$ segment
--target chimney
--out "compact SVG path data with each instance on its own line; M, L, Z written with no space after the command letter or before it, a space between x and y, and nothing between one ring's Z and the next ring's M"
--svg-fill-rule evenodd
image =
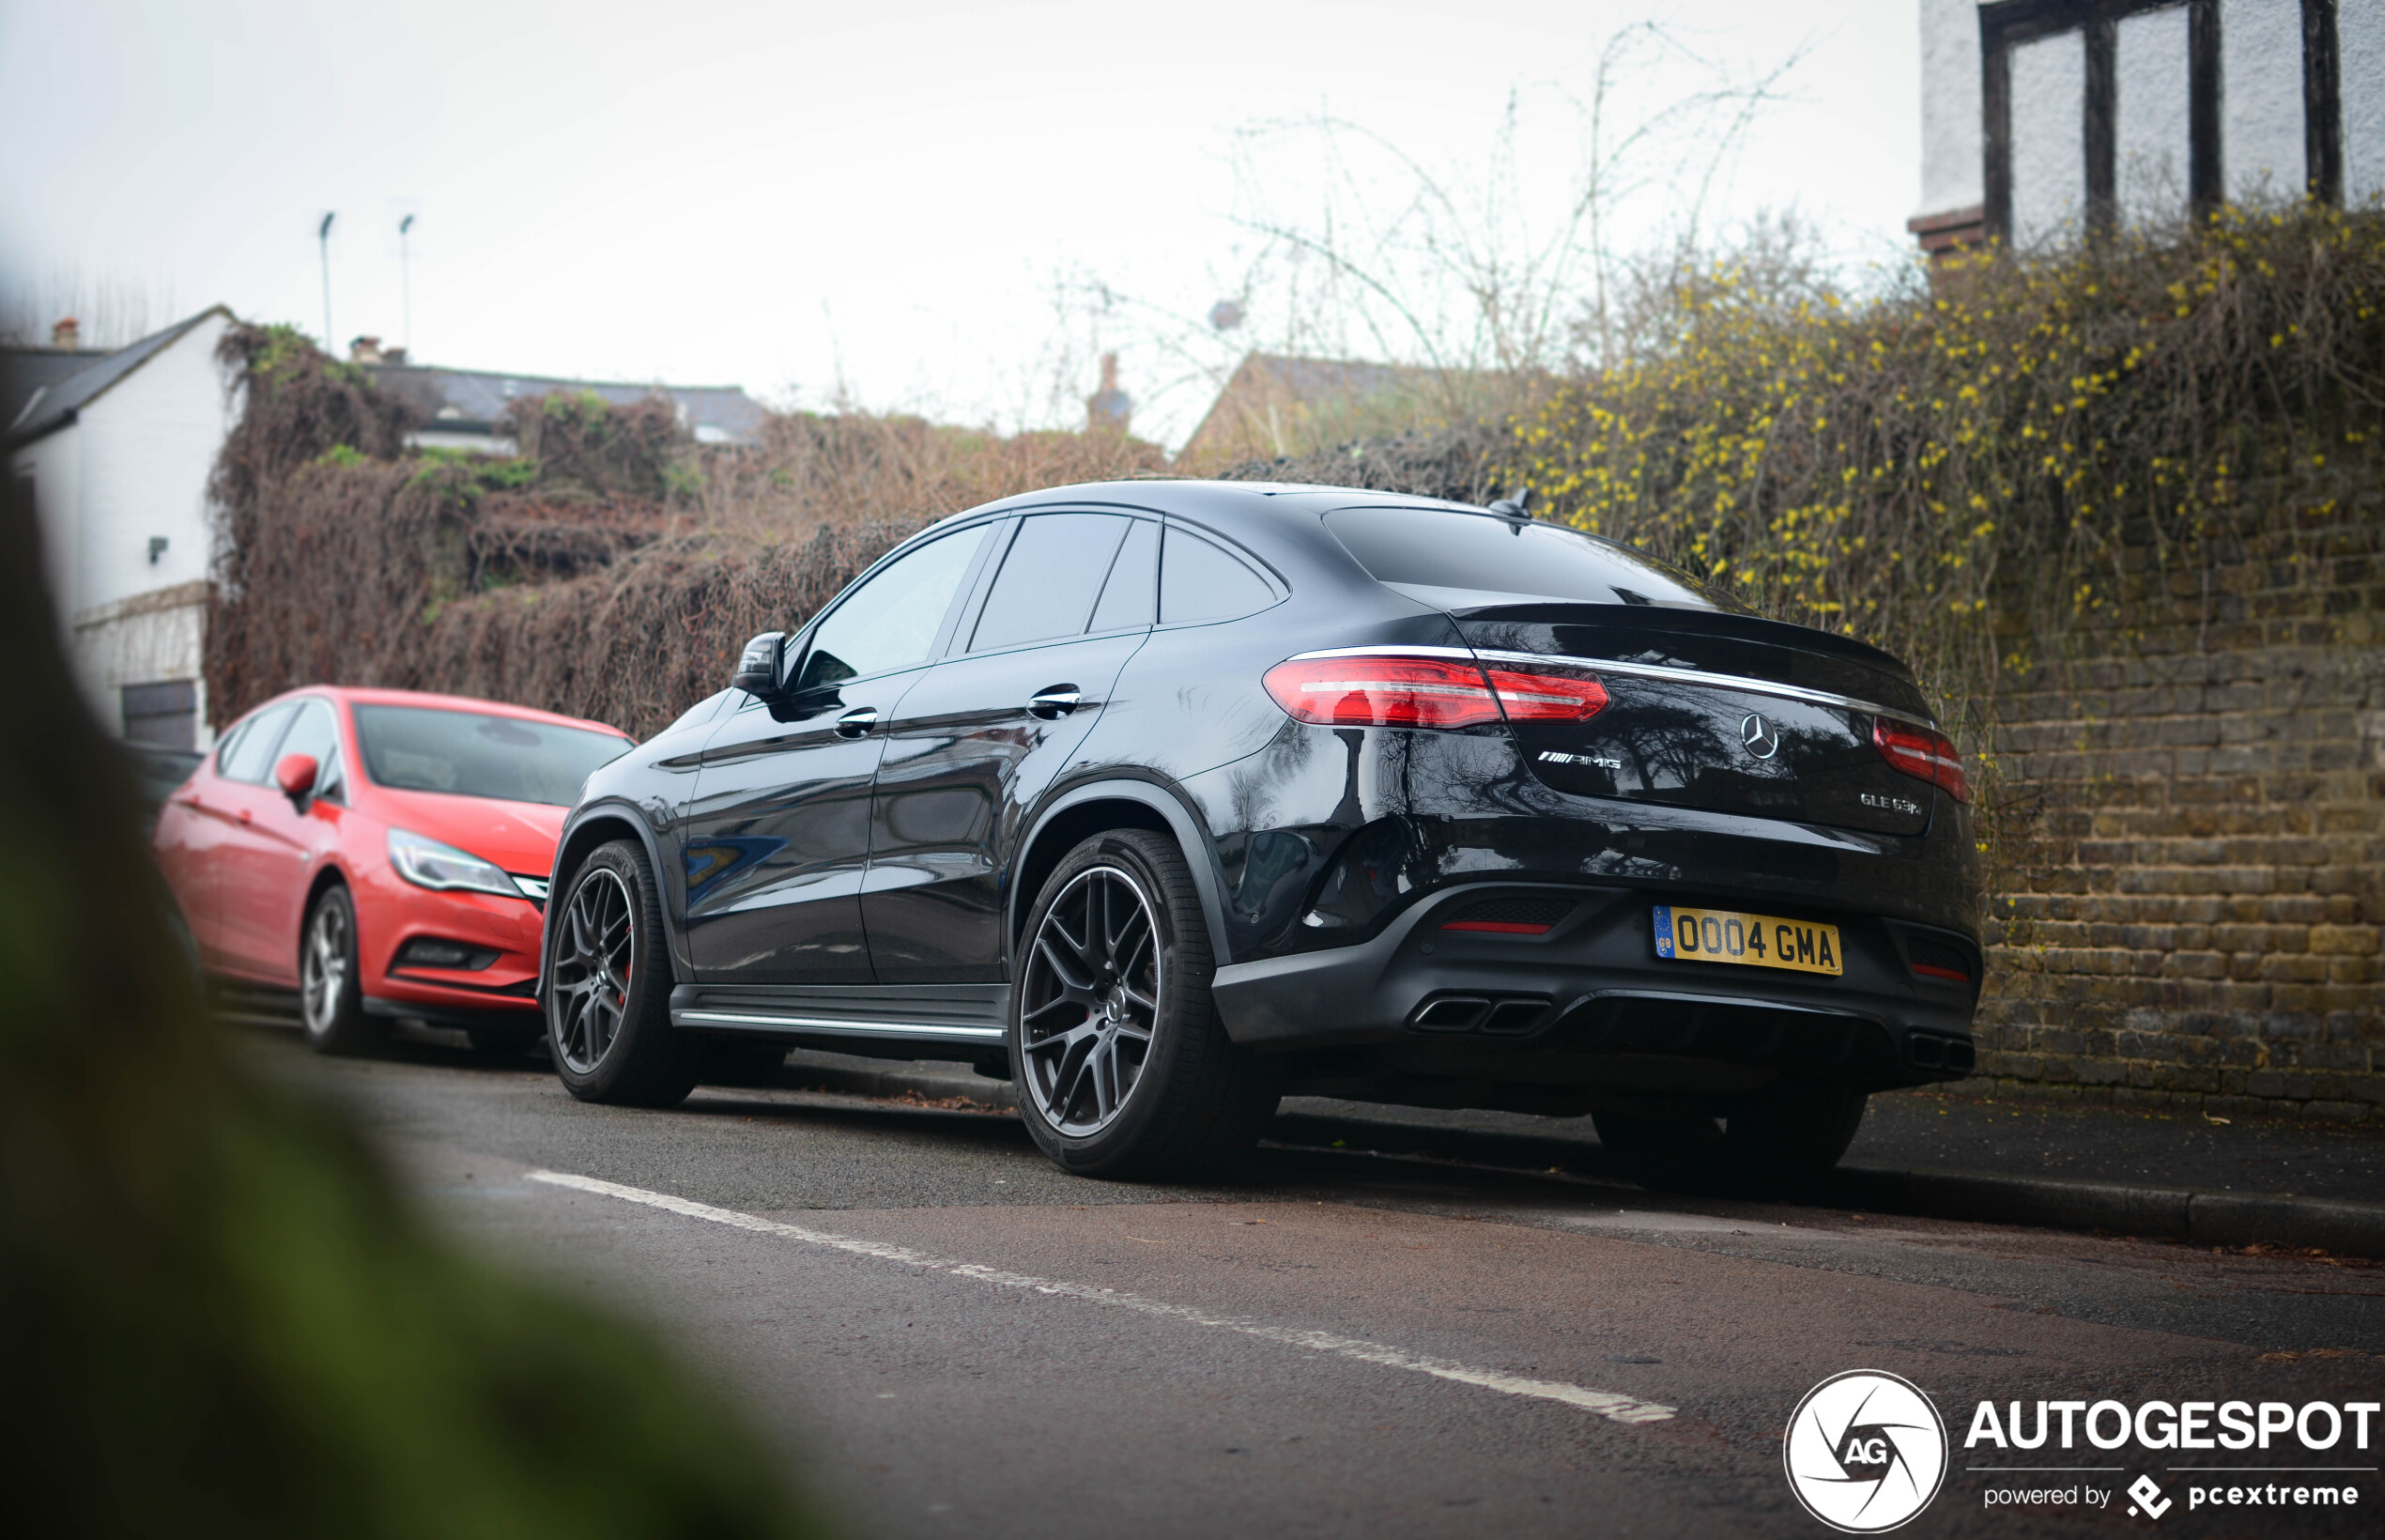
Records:
M1126 433L1132 405L1131 398L1117 386L1117 355L1114 352L1100 355L1101 377L1100 389L1086 399L1087 415L1086 431Z
M367 364L383 362L383 356L378 336L360 335L351 340L349 362L353 363Z
M69 351L79 350L79 321L69 316L57 321L53 326L51 345L53 348Z

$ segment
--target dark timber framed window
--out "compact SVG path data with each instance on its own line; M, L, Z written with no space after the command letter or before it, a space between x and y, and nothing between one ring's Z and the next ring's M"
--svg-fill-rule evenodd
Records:
M2220 0L1999 0L1980 7L1982 76L1984 223L1988 238L2009 242L2013 237L2013 144L2011 58L2015 46L2073 31L2081 33L2085 58L2081 143L2087 230L2096 238L2109 234L2117 223L2117 38L2120 21L2141 13L2183 8L2188 16L2189 134L2188 202L2198 217L2218 207L2225 198ZM2331 203L2342 202L2344 165L2342 146L2337 0L2300 0L2305 169L2308 195Z

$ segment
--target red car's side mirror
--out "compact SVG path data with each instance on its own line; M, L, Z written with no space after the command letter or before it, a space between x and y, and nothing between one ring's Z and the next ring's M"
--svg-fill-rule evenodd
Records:
M276 765L274 774L277 786L293 800L301 799L314 790L319 772L318 762L311 755L294 753L282 758Z

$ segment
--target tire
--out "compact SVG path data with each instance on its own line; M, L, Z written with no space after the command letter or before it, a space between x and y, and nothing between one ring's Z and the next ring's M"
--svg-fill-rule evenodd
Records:
M1139 1179L1211 1174L1228 1167L1254 1146L1274 1103L1252 1055L1233 1046L1217 1016L1210 993L1213 955L1190 868L1173 841L1145 830L1120 830L1092 837L1076 846L1050 875L1030 911L1013 989L1008 1039L1021 1114L1039 1147L1065 1171L1093 1177Z
M309 909L300 946L300 1023L309 1045L320 1054L348 1055L370 1053L385 1043L386 1027L363 1010L356 918L352 899L343 884L327 886Z
M1719 1165L1718 1153L1724 1131L1717 1120L1709 1116L1623 1114L1599 1111L1593 1116L1600 1143L1626 1177L1651 1189L1696 1185L1707 1180Z
M466 1029L475 1055L499 1060L522 1057L544 1035L544 1027L536 1021L519 1023L506 1021L471 1025Z
M602 845L574 874L562 901L549 908L546 929L546 990L543 1003L548 1046L559 1079L581 1101L666 1108L683 1101L699 1081L701 1043L673 1030L668 1016L672 982L657 886L642 848L629 839Z
M1869 1093L1839 1083L1784 1079L1743 1100L1720 1121L1711 1116L1594 1114L1600 1144L1612 1153L1625 1175L1650 1188L1728 1194L1770 1194L1817 1178L1837 1164L1860 1126Z
M790 1051L785 1041L756 1041L727 1037L716 1037L701 1041L699 1070L702 1084L746 1087L770 1086L777 1081Z
M1792 1182L1818 1177L1838 1164L1861 1125L1870 1093L1841 1083L1785 1079L1759 1092L1731 1113L1723 1143L1731 1170L1748 1173L1757 1182Z

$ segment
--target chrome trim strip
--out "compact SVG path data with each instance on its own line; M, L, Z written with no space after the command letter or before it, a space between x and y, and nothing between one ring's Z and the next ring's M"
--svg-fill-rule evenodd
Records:
M844 1020L761 1013L698 1009L681 1009L670 1012L673 1025L699 1024L747 1025L842 1033L853 1035L906 1038L918 1037L976 1041L1001 1040L1006 1035L1006 1028L968 1026L949 1024L859 1023Z
M1401 655L1460 658L1533 666L1555 664L1674 683L1724 688L1867 713L1937 731L1931 716L1831 692L1746 677L1608 659L1501 651L1424 646L1388 645L1314 651L1296 654L1293 661L1364 655Z

